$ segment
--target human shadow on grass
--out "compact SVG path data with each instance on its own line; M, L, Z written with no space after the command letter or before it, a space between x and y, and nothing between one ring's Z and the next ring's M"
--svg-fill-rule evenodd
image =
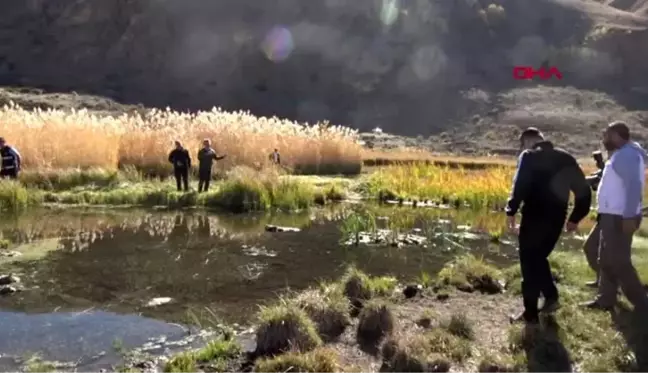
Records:
M545 316L542 321L541 325L526 325L520 334L516 346L525 352L527 364L527 368L529 372L572 372L572 360L568 351L562 342L559 337L561 328L554 316Z
M612 313L612 319L616 328L623 336L628 346L634 354L636 358L636 367L637 371L648 371L648 313L630 309L625 307L621 307L617 312Z

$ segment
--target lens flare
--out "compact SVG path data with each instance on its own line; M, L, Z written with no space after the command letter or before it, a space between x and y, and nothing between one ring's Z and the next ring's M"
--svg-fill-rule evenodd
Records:
M270 30L266 36L264 41L262 44L262 50L268 59L274 62L280 62L286 60L290 55L294 48L294 41L291 33L286 27L277 26Z

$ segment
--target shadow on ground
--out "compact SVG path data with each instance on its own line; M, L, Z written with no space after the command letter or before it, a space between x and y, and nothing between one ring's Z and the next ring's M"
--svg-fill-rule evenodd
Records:
M618 313L614 313L612 317L617 329L621 332L629 347L635 355L637 364L637 371L648 371L648 314L626 309L622 309Z

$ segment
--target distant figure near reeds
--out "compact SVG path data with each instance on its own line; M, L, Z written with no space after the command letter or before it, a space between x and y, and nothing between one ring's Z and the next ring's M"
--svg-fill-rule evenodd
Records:
M19 173L21 169L21 157L18 151L13 147L7 144L5 139L2 137L0 137L0 155L2 158L0 165L0 178L17 179Z
M269 158L272 163L276 165L280 165L281 163L281 159L280 154L277 148L275 148L273 152L270 154Z
M212 168L214 161L223 160L227 155L218 156L215 150L211 146L211 140L205 139L203 142L203 148L198 151L199 171L199 181L198 192L207 191L209 190L209 187L212 176Z
M174 175L178 191L182 191L182 186L184 186L184 191L188 191L188 179L189 171L191 167L191 158L189 153L182 145L180 141L175 141L175 147L170 153L168 158L169 162L173 165L174 171Z

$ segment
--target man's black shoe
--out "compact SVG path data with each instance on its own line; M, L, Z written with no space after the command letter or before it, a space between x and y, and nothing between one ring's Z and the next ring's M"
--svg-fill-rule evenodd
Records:
M510 316L509 320L511 324L517 323L520 322L524 322L529 325L534 325L539 324L539 318L537 317L526 317L526 315L524 311L518 314Z

